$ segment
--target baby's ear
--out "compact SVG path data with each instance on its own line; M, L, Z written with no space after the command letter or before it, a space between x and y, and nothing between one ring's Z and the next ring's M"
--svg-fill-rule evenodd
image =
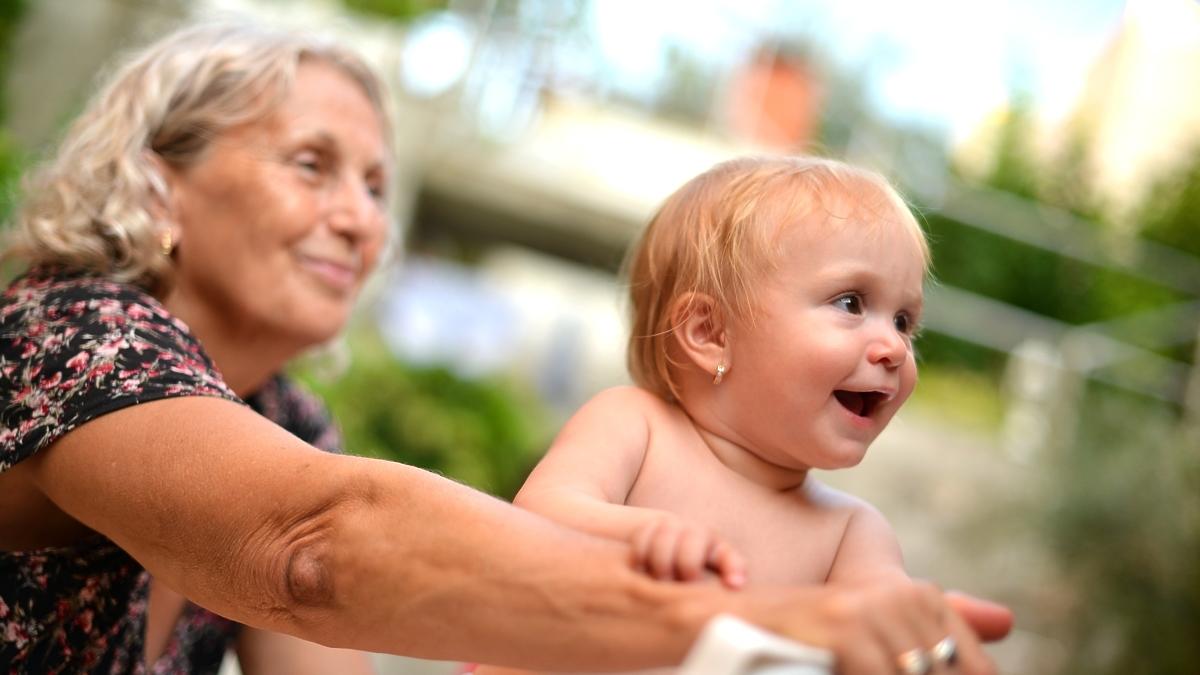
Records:
M728 336L725 316L715 299L705 293L689 293L676 298L672 308L672 325L676 328L673 332L676 341L687 360L703 372L710 374L716 373L718 364L724 363L728 367L728 351L726 347Z

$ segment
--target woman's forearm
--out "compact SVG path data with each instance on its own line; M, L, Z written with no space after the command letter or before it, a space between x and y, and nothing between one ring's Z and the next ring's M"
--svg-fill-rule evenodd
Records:
M656 583L633 571L626 545L581 534L427 472L392 463L355 459L353 469L371 477L373 498L342 508L321 537L314 539L314 557L326 564L331 585L326 600L297 608L295 623L307 638L376 651L389 651L430 658L455 658L540 668L627 668L675 663L683 656L706 618L716 611L709 591ZM325 630L337 624L336 637Z

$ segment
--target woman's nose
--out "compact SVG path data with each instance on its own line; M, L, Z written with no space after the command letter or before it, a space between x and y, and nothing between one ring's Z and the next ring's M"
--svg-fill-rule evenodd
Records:
M356 239L365 238L382 232L385 219L382 201L372 194L372 189L364 180L353 177L346 177L339 181L331 198L329 222L331 227L336 233Z

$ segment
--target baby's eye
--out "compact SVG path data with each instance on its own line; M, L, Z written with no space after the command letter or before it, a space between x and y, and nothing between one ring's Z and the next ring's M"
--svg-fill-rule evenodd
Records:
M854 293L850 293L839 297L833 301L834 306L842 310L852 314L858 315L863 313L863 303L861 295Z
M902 312L895 316L894 320L894 324L897 331L905 335L914 336L918 332L916 323L909 314Z

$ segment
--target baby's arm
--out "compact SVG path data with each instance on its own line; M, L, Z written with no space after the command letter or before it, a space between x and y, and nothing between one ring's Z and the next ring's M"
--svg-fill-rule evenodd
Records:
M894 531L883 515L868 503L855 499L847 524L828 578L827 583L839 583L860 584L900 577L907 578L900 547Z
M665 402L637 387L619 387L603 391L583 406L568 422L514 499L514 504L586 532L632 543L635 561L656 577L690 580L702 577L706 568L717 571L726 585L737 586L744 584L745 562L738 553L709 529L663 510L629 506L625 503L642 467L654 429L668 424L672 412ZM681 467L681 477L688 473Z

